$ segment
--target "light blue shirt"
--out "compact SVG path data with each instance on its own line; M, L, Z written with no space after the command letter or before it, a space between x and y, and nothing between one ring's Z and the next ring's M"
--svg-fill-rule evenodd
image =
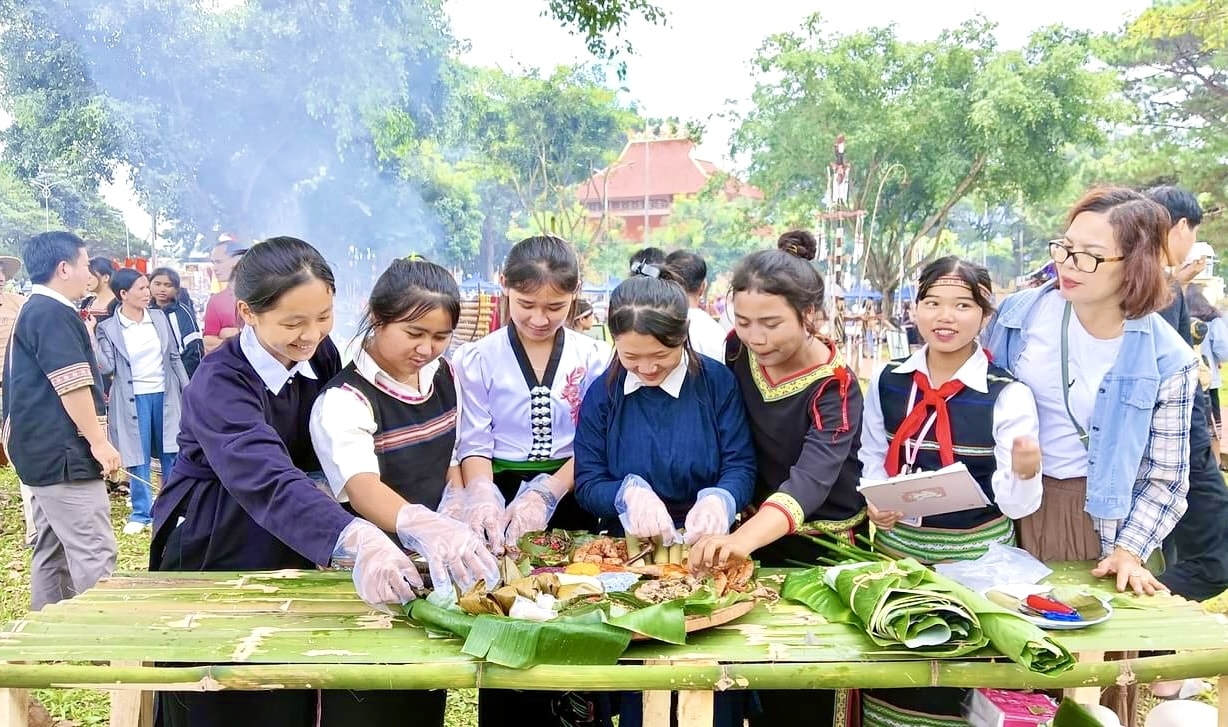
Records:
M1157 406L1161 383L1194 362L1193 352L1176 331L1155 312L1142 318L1125 320L1120 353L1098 389L1089 429L1086 511L1093 517L1105 520L1124 520L1130 513L1136 480L1140 477L1140 467L1150 439L1153 414ZM1019 292L1004 299L982 336L982 342L998 364L1013 371L1027 342L1033 308L1044 294L1060 295L1054 280L1044 286ZM1061 319L1044 323L1045 328L1060 329ZM1185 458L1188 462L1188 438Z

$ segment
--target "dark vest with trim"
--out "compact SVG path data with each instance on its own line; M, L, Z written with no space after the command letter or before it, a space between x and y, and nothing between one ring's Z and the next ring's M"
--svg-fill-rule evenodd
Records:
M947 401L956 461L962 462L980 485L990 502L995 502L991 479L996 469L993 410L998 396L1005 386L1015 380L1007 371L991 363L987 373L988 393L982 393L966 386ZM900 373L895 372L905 359L888 363L879 380L878 390L888 441L892 441L908 411L913 379L912 372ZM926 517L924 527L958 529L969 529L1002 516L996 505L986 508ZM942 468L934 427L930 427L913 466L916 470L933 471ZM902 447L900 454L902 472L904 452Z
M450 364L442 360L433 379L431 395L423 402L411 403L394 393L367 381L351 362L326 388L342 388L365 399L373 413L376 426L374 440L381 480L409 502L435 509L441 498L453 452L457 425L457 393Z

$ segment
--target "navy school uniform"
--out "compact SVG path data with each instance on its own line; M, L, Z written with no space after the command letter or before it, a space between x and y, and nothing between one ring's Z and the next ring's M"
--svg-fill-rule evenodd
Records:
M184 393L178 463L154 505L150 571L211 571L304 568L328 564L340 533L354 518L304 474L320 469L307 430L312 403L327 382L341 370L339 353L331 340L325 339L310 360L288 371L261 347L252 329L247 328L204 359ZM290 690L266 692L158 693L155 721L164 727L229 727L244 724L290 727L321 725L388 724L422 711L387 697L402 693Z
M638 378L623 369L614 378L604 377L593 385L584 398L575 441L576 496L581 506L598 517L602 528L621 533L614 500L625 476L636 473L648 482L670 512L676 526L681 526L700 489L717 486L732 495L737 512L748 506L754 488L755 468L754 450L741 397L734 375L716 360L698 354L697 371L688 371L686 357L659 387L636 386ZM741 727L748 709L749 692L735 692L716 694L713 727ZM642 693L630 691L619 698L620 727L638 727L643 724Z
M732 495L738 512L749 504L754 489L755 467L754 450L742 401L733 374L713 359L700 355L696 373L687 372L685 359L679 366L684 375L675 395L669 392L669 379L660 387L643 387L625 394L628 372L622 369L612 381L606 376L590 388L583 402L575 443L576 498L586 510L601 519L601 528L621 532L614 501L626 475L637 474L648 482L666 506L678 527L682 524L700 489L717 486Z

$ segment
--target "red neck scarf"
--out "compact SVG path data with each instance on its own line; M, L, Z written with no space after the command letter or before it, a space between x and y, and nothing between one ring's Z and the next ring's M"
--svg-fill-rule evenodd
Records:
M889 476L899 475L903 462L904 444L908 439L919 435L931 412L936 414L934 428L941 462L944 467L954 463L954 454L947 400L961 391L965 385L958 379L951 379L935 390L932 386L927 375L919 371L913 371L913 382L921 396L900 424L890 444L885 463L885 468Z

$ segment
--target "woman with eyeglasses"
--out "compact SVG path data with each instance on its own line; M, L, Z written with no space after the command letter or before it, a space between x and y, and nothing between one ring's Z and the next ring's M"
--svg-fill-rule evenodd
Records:
M1020 544L1042 561L1098 560L1091 573L1098 577L1115 576L1117 590L1151 594L1166 590L1146 564L1187 508L1190 418L1197 377L1196 357L1174 329L1155 313L1169 302L1171 294L1163 270L1169 222L1165 209L1134 191L1116 186L1090 189L1070 210L1065 236L1048 244L1057 270L1056 280L1006 298L982 338L997 363L1010 370L1034 392L1039 414L1044 497L1039 511L1019 522Z

